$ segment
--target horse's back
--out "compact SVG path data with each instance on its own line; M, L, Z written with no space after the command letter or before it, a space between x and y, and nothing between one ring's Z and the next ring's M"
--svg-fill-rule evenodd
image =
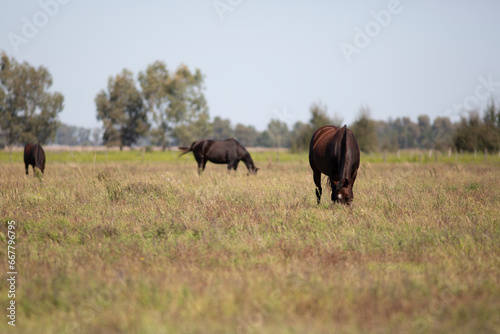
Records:
M326 174L328 167L328 161L330 157L329 150L334 137L340 128L332 125L326 125L317 129L312 136L310 144L309 157L311 167L320 171Z

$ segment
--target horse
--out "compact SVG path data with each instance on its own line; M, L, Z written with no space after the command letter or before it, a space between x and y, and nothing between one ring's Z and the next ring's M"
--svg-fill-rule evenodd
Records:
M249 153L244 146L240 144L237 140L232 138L224 140L216 140L204 139L199 141L193 142L190 147L179 147L179 150L184 151L179 157L187 153L192 151L198 164L198 172L201 176L201 173L205 168L207 161L217 164L226 164L229 172L232 168L236 171L240 161L244 162L250 174L256 174L259 169L255 165Z
M332 190L331 196L331 200L338 203L350 205L354 197L352 189L357 176L357 171L360 164L360 150L359 145L354 135L351 130L347 129L346 124L342 128L330 125L325 125L316 130L311 139L309 151L309 162L313 172L313 177L316 188L317 203L319 204L322 195L321 178L321 174L325 174L329 179L330 186Z
M39 143L35 144L31 143L27 143L24 149L24 159L26 175L30 174L28 172L29 165L33 165L33 171L35 177L36 175L35 168L39 168L43 174L44 172L46 159L45 157L45 153L42 147Z

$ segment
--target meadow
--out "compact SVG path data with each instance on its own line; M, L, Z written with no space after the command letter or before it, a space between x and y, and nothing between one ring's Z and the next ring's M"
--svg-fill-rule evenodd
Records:
M2 272L7 273L7 221L16 221L16 329L7 324L8 287L4 273L0 287L0 308L4 310L0 332L43 333L500 333L500 158L498 154L485 159L480 155L440 156L437 164L434 157L406 152L396 155L362 155L352 208L330 204L328 191L324 191L323 202L317 206L307 155L282 152L253 152L252 156L260 169L257 176L248 176L243 164L233 173L227 173L225 166L209 164L200 178L191 153L177 160L177 152L110 151L106 152L47 152L47 167L43 177L25 176L21 152L13 152L11 162L7 151L0 153L0 253Z

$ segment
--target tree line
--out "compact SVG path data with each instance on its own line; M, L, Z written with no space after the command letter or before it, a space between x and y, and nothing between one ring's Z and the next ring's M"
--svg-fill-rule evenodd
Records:
M233 126L230 120L217 116L210 120L209 111L204 94L204 76L199 69L191 70L183 63L173 71L168 70L164 62L156 61L135 77L131 71L124 69L116 75L109 77L106 88L99 91L95 97L96 117L103 125L101 129L89 129L61 124L58 120L58 115L63 109L64 96L58 92L51 92L52 78L47 69L42 66L36 68L25 62L19 63L2 52L0 59L0 145L9 146L29 142L35 142L68 145L101 145L114 146L151 145L160 146L165 149L172 145L189 145L192 141L203 138L222 139L234 137L245 146L288 148L295 152L308 150L310 138L315 130L324 124L343 125L343 119L337 115L330 116L326 105L318 102L310 106L308 122L297 121L291 126L278 118L272 118L265 129L259 132L254 126L238 123ZM363 152L368 152L415 148L445 150L451 149L467 151L481 150L496 151L500 150L500 109L492 98L484 111L473 110L463 114L458 122L453 123L448 117L436 117L432 122L428 115L419 115L416 122L407 117L397 118L386 121L372 120L368 106L362 106L354 122L347 125L354 133Z

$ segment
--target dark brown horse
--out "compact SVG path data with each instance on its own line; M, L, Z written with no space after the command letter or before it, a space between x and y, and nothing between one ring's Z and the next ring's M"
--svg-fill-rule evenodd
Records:
M38 144L27 143L24 149L24 160L26 172L26 175L28 175L28 171L29 165L32 165L34 174L36 177L35 167L40 169L43 174L45 167L45 154L43 149L41 145L37 143Z
M347 129L345 126L341 128L330 125L326 125L316 130L311 139L309 154L309 159L310 165L313 171L313 176L316 187L317 202L320 203L322 191L321 184L321 175L322 173L328 176L332 190L331 197L332 201L344 204L350 205L354 197L352 190L357 174L360 162L360 151L358 143L351 130Z
M192 151L198 164L198 173L200 174L205 168L207 161L218 164L227 164L229 170L233 169L236 170L240 161L244 162L250 174L256 174L258 170L255 166L253 161L248 151L236 140L231 138L229 139L219 141L206 139L195 142L192 143L191 147L180 147L178 148L184 152L180 156Z

